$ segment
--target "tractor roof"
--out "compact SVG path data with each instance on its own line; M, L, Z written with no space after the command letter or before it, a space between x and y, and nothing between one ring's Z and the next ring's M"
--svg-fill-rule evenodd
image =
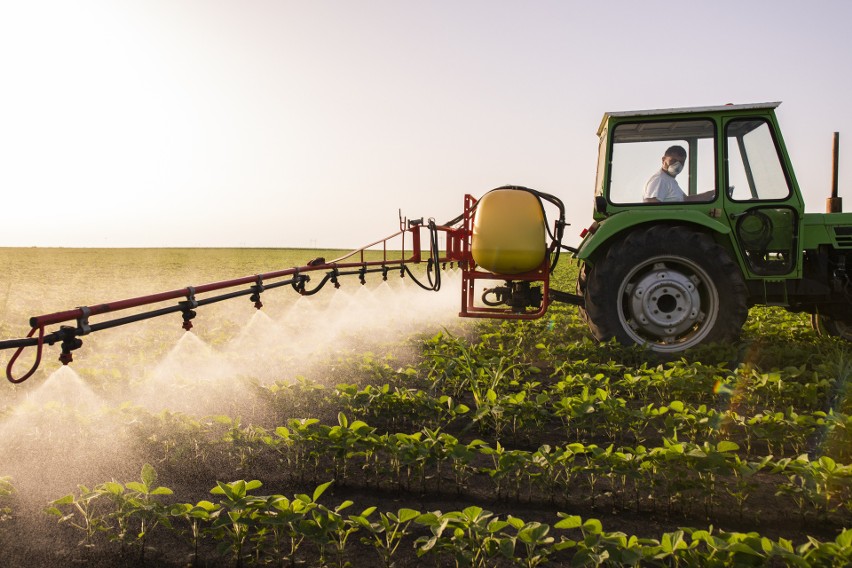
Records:
M605 112L598 131L599 136L610 118L640 117L660 115L693 114L714 112L731 112L744 110L775 109L781 104L781 101L773 102L742 104L732 104L698 107L691 107L660 109L656 109L633 111Z

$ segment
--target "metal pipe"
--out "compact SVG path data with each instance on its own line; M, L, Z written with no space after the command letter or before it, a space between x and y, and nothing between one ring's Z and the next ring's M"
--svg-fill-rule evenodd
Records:
M839 159L839 132L834 132L833 145L833 157L832 178L831 197L827 199L826 206L826 213L842 213L842 199L838 195Z
M833 140L833 158L832 181L832 198L838 198L838 172L839 150L839 132L835 132Z

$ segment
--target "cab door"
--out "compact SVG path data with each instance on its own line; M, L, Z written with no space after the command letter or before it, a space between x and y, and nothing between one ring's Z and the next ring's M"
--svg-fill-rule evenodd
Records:
M726 189L725 210L734 232L741 255L751 273L756 276L785 276L795 271L798 260L798 211L802 207L797 201L797 192L793 192L792 177L785 165L773 125L768 119L758 118L734 118L725 122L724 135L725 170L723 177Z

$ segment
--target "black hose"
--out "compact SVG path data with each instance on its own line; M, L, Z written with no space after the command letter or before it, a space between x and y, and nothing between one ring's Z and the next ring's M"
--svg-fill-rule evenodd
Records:
M441 269L439 261L440 255L437 226L433 218L430 218L427 225L429 230L429 237L430 257L427 263L427 267L426 271L429 284L428 286L416 278L407 265L402 266L404 272L408 274L415 283L424 290L435 291L439 291L441 287ZM432 273L434 269L434 278Z

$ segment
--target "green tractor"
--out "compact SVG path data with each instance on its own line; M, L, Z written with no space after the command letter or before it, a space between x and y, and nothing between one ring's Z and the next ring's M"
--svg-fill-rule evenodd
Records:
M577 289L581 314L597 339L644 345L661 354L675 354L702 343L736 339L752 305L773 305L811 314L814 327L819 333L852 339L852 287L846 265L852 264L852 214L842 213L837 191L837 133L835 137L834 188L825 214L807 213L774 112L779 102L677 109L605 113L600 128L594 218L575 254L581 263ZM676 179L683 193L672 201L665 200L663 191ZM681 169L663 171L662 180L648 181L650 172L670 166Z

